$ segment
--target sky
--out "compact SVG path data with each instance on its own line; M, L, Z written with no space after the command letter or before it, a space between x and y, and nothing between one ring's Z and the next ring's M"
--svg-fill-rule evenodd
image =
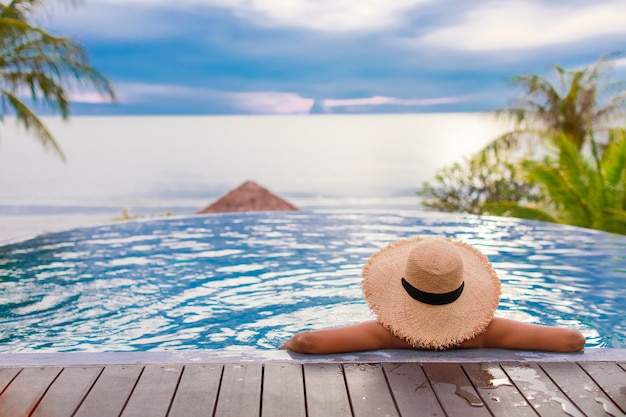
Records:
M92 64L112 81L119 99L111 105L89 90L72 93L74 115L183 115L460 112L488 111L504 106L520 93L512 81L512 76L531 73L549 74L554 64L574 69L595 62L600 56L626 50L626 1L620 0L515 0L505 1L425 0L84 0L72 8L67 2L48 3L38 16L38 22L53 33L72 36L87 50ZM626 60L619 59L612 69L626 75Z

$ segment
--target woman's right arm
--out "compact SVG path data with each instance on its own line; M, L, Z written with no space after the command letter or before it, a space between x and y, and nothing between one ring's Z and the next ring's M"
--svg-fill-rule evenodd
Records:
M300 353L315 354L320 354L352 352L382 349L409 349L414 348L404 340L393 335L380 324L375 321L369 321L348 326L329 329L302 332L295 335L278 348Z

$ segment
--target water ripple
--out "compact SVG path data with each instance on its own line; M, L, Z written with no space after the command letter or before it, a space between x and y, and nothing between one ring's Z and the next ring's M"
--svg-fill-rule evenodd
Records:
M489 257L503 282L503 295L497 315L530 322L568 326L581 329L590 347L626 347L626 238L590 230L523 220L404 211L391 213L383 211L320 210L312 212L215 215L122 223L45 235L21 243L0 247L0 352L53 351L118 351L180 349L273 349L294 332L357 322L374 318L362 298L360 271L363 264L376 250L390 242L415 235L442 235L461 239L479 248Z

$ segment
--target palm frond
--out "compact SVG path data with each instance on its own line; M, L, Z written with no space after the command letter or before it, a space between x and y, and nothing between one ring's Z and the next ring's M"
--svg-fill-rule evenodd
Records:
M567 223L585 227L589 227L593 222L593 212L585 198L585 195L580 193L572 183L568 177L562 173L558 166L553 163L548 163L544 161L543 163L537 162L527 163L530 177L544 188L556 206L560 217Z
M114 102L116 98L112 85L101 73L91 67L86 51L71 38L51 35L41 28L32 25L29 21L35 9L43 4L43 0L14 0L6 5L0 3L0 98L2 105L0 119L7 109L11 109L16 115L18 123L27 129L31 129L44 147L52 149L65 161L65 157L52 136L35 114L21 99L27 90L30 94L30 99L33 103L46 105L66 119L70 113L70 103L68 92L77 89L85 89L94 90Z
M556 218L547 211L540 208L519 204L518 202L506 201L502 201L498 202L487 202L482 206L483 214L487 214L499 216L516 217L531 220L545 221L555 223L559 223L558 219Z
M25 104L10 92L0 89L0 93L3 97L14 110L16 115L16 119L26 130L33 129L36 137L46 149L51 149L65 162L66 158L63 152L50 132L32 110Z

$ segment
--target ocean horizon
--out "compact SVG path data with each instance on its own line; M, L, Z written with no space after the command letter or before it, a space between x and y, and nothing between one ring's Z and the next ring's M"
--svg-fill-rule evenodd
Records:
M432 180L438 169L469 156L509 128L507 124L484 112L450 114L257 116L207 116L73 117L66 123L56 118L43 118L67 157L66 165L53 152L46 152L33 136L16 127L14 119L7 118L0 127L3 131L0 147L0 206L82 206L175 205L209 201L248 180L254 181L285 198L310 200L410 198L424 181Z

